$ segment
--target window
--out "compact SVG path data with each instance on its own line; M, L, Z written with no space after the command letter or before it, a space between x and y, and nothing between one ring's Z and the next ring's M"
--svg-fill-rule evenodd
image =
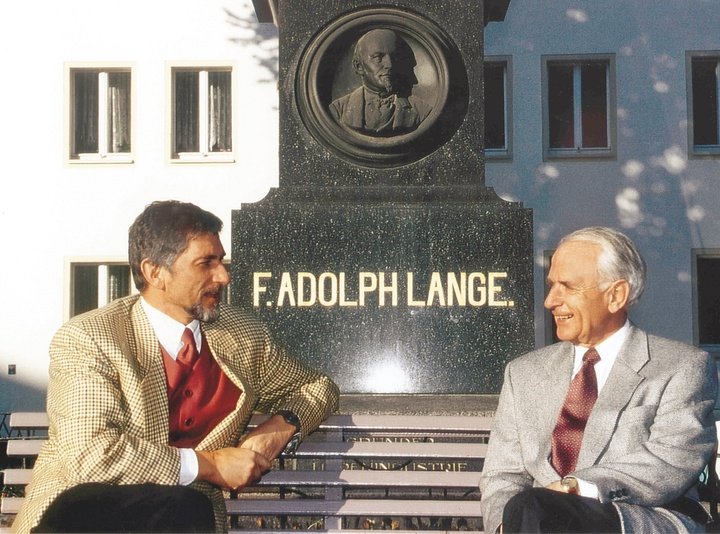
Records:
M132 162L131 148L131 70L125 67L108 69L98 68L81 68L69 67L69 89L70 95L69 116L69 160L74 161L105 162Z
M129 264L124 261L102 261L83 260L69 262L69 317L77 315L103 306L117 299L137 292L133 282ZM223 291L222 300L225 304L229 303L229 286ZM224 263L229 270L230 262L227 258Z
M720 352L720 249L693 249L694 310L695 318L694 325L695 343L714 352Z
M118 298L129 295L134 289L131 278L129 265L125 263L71 262L70 277L71 290L70 311L71 317L102 306Z
M172 85L172 159L183 161L232 161L232 72L230 68L220 67L203 69L186 67L175 67L171 69Z
M563 56L543 56L543 69L544 153L546 159L563 158L615 157L615 94L614 55L600 56L593 55L570 58Z
M484 136L485 154L488 159L503 158L511 158L511 108L510 57L486 57L484 65L484 101L485 111L484 115L485 131Z
M689 142L689 153L697 156L720 155L720 124L719 115L720 107L719 103L720 93L720 52L688 52L686 57L688 106L689 122L688 132Z

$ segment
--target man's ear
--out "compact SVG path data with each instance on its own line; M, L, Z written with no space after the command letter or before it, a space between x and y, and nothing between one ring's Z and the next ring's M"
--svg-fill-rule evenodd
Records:
M360 75L361 77L364 73L364 70L362 64L362 62L356 58L355 57L352 61L353 68L356 74Z
M630 288L628 281L620 279L614 282L609 289L608 306L608 310L612 313L616 313L626 307L628 301Z
M161 266L156 264L148 259L143 259L140 264L141 271L148 285L156 289L165 289L165 269Z

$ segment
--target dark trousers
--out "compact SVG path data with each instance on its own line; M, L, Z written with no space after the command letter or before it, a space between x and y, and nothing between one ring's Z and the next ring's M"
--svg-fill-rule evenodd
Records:
M32 532L93 532L97 533L120 532L175 532L190 533L211 532L215 530L214 512L210 500L202 493L194 489L182 486L171 486L154 484L116 485L97 483L85 483L66 490L54 500Z
M604 504L594 499L558 492L543 488L533 488L524 491L509 500L504 509L503 518L503 533L621 533L620 515L611 503Z

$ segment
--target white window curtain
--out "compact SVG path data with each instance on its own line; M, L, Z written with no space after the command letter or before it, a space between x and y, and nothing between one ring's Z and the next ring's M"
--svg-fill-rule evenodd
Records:
M108 81L108 151L112 153L130 152L130 73L126 72L109 73Z
M226 152L232 150L232 123L231 118L232 114L231 101L231 73L226 71L224 72L218 71L209 73L209 137L208 144L210 152Z

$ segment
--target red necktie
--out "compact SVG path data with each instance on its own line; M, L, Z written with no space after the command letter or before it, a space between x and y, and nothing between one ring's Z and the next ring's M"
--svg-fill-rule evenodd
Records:
M574 470L577 459L582 442L583 435L587 420L597 398L597 382L594 365L601 359L594 348L590 348L583 357L583 364L571 383L552 436L551 463L562 478Z
M181 338L183 345L177 356L177 361L185 367L187 371L190 371L195 363L199 356L193 332L190 328L185 328Z

